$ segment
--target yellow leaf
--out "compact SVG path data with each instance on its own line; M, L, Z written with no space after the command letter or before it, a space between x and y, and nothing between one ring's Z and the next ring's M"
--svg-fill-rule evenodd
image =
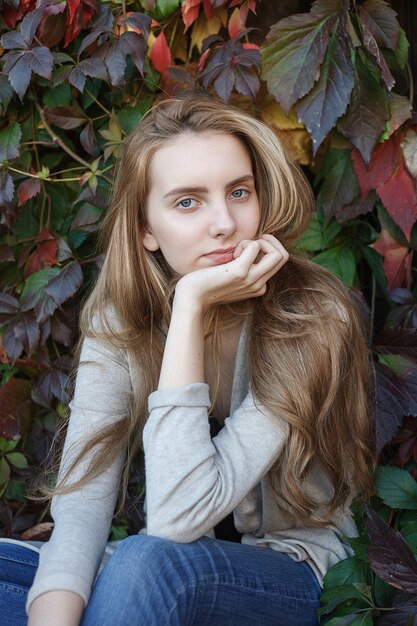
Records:
M304 125L298 121L295 111L291 109L288 117L279 103L275 99L267 98L261 108L261 115L263 120L269 125L276 129L286 129L290 130L295 129L305 129Z
M308 132L304 129L277 129L277 133L283 145L286 152L291 160L301 165L310 165L312 161L312 147L311 138Z
M203 40L210 36L218 33L222 25L226 25L227 21L227 11L222 7L220 7L214 11L211 19L208 21L203 13L200 14L194 24L192 32L190 49L191 51L195 45L200 53L201 52Z

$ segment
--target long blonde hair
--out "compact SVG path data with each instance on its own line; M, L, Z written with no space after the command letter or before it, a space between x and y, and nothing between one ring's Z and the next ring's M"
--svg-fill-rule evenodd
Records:
M150 182L150 166L154 153L173 138L184 133L220 132L234 135L242 141L250 154L261 211L260 233L271 233L279 239L290 253L290 259L278 275L269 281L267 292L251 303L249 352L250 378L256 401L288 422L289 435L283 452L270 472L272 484L292 513L310 524L319 504L304 489L305 478L317 461L333 485L333 493L329 495L328 515L358 490L368 492L371 488L370 468L372 464L368 395L370 366L368 352L359 315L348 291L339 280L317 265L299 255L294 246L313 210L312 192L302 173L287 159L277 138L269 127L240 110L209 98L191 97L160 102L145 115L134 132L126 140L117 171L111 204L102 227L102 245L105 252L104 263L97 282L83 309L80 322L82 336L109 342L127 351L140 377L142 387L132 396L130 411L116 424L101 431L87 443L55 491L59 493L72 490L101 473L127 446L128 452L123 473L123 490L125 494L132 460L140 448L143 427L147 417L147 397L156 388L162 359L162 349L155 332L169 327L173 289L172 275L161 254L147 251L142 244L142 236L147 224L146 213ZM77 462L94 448L94 459L81 481L65 484ZM222 317L220 306L209 317L207 333L215 337ZM314 523L321 525L329 520L317 517ZM114 324L114 311L118 319L117 330Z

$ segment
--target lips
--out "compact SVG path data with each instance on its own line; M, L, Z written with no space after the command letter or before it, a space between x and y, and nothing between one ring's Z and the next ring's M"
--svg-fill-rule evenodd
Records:
M234 260L234 247L230 248L217 250L203 256L216 264L221 264L228 263Z

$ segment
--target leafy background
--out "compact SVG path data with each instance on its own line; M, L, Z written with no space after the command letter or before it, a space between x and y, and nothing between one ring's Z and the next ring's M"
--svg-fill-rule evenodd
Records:
M52 529L48 506L26 500L26 488L41 470L49 469L49 451L58 423L64 418L79 307L102 262L96 250L96 232L110 193L114 163L124 137L155 102L170 95L195 90L217 95L261 117L275 129L293 158L304 167L317 195L317 215L299 245L361 294L376 370L376 445L380 462L376 472L377 494L365 512L358 507L359 539L351 540L355 555L332 568L326 577L321 615L324 624L417 624L417 117L412 111L414 88L404 14L417 18L417 13L402 11L402 26L387 0L303 0L276 3L255 0L0 0L0 530L4 536L46 540ZM142 477L133 477L132 495L122 515L114 519L111 538L121 538L141 526L140 508L134 502Z

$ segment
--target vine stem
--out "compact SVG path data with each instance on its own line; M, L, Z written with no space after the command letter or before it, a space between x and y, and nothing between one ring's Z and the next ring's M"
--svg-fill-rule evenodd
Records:
M65 178L60 179L56 179L48 177L43 177L32 174L28 172L25 172L16 168L9 166L8 169L16 173L21 174L25 176L43 181L51 182L55 183L64 182L72 182L79 181L81 177Z
M111 115L111 112L91 93L88 88L85 88L86 93L90 96L95 103L109 116ZM101 119L101 117L99 118L94 118L97 119Z
M407 63L407 71L409 83L409 101L411 105L412 106L413 106L414 96L414 83L413 76L410 65L411 64Z
M43 111L41 107L36 104L40 117L45 129L51 137L55 143L56 143L71 157L89 170L91 169L90 164L79 156L70 148L66 144L52 129L47 122Z

